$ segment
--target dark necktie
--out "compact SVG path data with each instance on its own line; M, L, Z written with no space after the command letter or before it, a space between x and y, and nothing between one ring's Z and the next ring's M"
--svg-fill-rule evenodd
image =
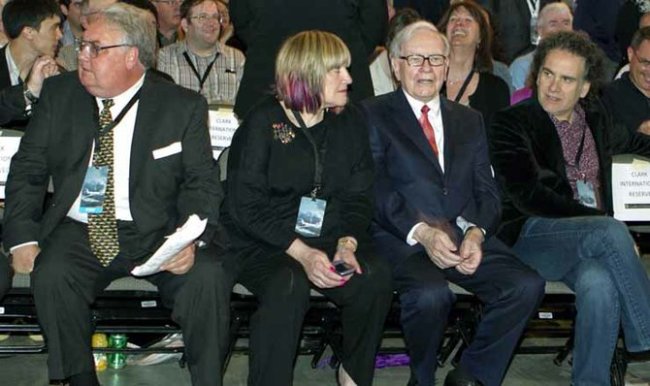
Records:
M105 166L108 168L106 187L102 213L88 215L88 229L90 245L93 252L103 266L108 266L119 252L119 245L117 231L117 223L115 213L114 186L113 159L113 129L111 129L101 135L99 141L99 151L94 152L93 161L94 167ZM111 99L102 100L103 108L99 116L99 124L101 129L106 128L113 121L110 109L115 102Z
M436 157L437 157L439 152L436 142L434 130L432 125L429 120L428 115L430 109L425 103L421 110L422 113L420 117L419 122L430 145Z

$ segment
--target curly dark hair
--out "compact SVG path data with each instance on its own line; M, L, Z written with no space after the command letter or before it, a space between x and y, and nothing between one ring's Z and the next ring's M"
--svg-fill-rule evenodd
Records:
M461 7L465 9L479 25L480 43L476 50L474 58L474 66L477 71L492 72L493 66L492 57L493 33L491 27L487 10L472 0L464 0L451 4L440 20L437 27L442 34L446 34L447 25L452 14Z
M589 94L593 96L604 82L604 55L601 49L593 42L592 42L587 34L581 31L563 31L554 33L542 40L536 49L531 67L530 78L534 90L537 91L536 80L548 54L553 50L562 50L585 59L585 67L584 80L588 81L591 85Z

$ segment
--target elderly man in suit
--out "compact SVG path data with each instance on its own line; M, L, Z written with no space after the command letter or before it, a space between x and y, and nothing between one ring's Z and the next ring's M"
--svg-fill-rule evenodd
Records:
M370 125L371 146L377 169L376 206L373 234L378 250L392 265L394 282L401 301L401 320L411 359L412 373L411 384L434 385L437 353L454 297L447 284L447 279L476 294L485 303L484 314L472 343L463 353L459 366L447 376L445 385L500 385L519 338L542 296L544 282L535 272L518 261L507 247L493 237L500 219L500 199L491 173L486 139L481 114L445 99L438 94L447 70L449 47L446 38L429 23L421 21L410 25L397 34L390 47L391 66L402 87L392 93L364 101L363 105Z
M616 125L595 91L603 75L603 59L600 50L584 33L559 32L544 39L536 51L531 69L531 78L535 80L534 97L497 114L488 132L491 156L496 174L504 195L504 213L498 237L513 247L520 259L534 268L546 279L562 281L575 291L577 311L573 354L572 385L610 385L610 365L622 325L627 349L634 352L650 350L650 282L635 250L634 242L624 224L608 216L612 214L611 175L612 154L628 153L650 156L650 138L637 132L631 133L620 123Z
M232 280L227 277L212 243L222 193L217 166L212 157L207 126L207 104L201 96L147 72L155 60L155 26L148 12L120 2L103 11L85 30L80 46L78 73L68 73L47 80L37 110L32 118L12 163L6 189L5 246L11 248L14 269L19 272L30 272L37 311L49 349L48 369L51 379L69 379L70 385L97 385L90 343L92 331L90 307L97 293L114 279L129 275L132 268L147 259L192 213L209 220L207 229L195 243L186 247L162 266L162 271L146 278L158 287L164 304L173 309L172 316L182 328L193 385L221 385L219 352L223 352ZM50 206L42 214L42 199L51 177L55 192ZM90 190L105 191L100 197L88 194Z

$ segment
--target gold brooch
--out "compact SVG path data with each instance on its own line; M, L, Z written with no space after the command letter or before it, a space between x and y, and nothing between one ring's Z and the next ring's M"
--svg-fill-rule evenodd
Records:
M272 123L273 133L273 138L280 141L283 144L287 144L291 142L295 137L295 133L292 127L285 123Z

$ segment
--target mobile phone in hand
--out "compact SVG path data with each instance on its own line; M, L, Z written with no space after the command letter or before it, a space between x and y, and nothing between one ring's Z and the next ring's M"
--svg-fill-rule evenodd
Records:
M346 263L342 260L338 260L333 263L335 269L337 273L341 276L347 276L353 274L355 270L355 268L350 265Z

